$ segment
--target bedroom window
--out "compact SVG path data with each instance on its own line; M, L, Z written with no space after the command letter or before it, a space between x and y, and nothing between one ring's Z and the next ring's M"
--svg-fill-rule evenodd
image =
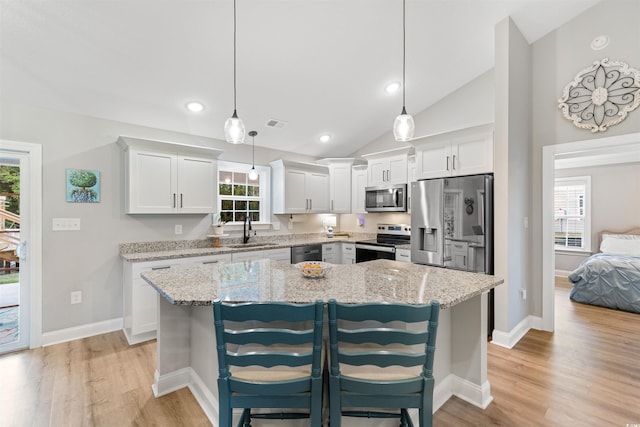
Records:
M556 250L566 250L591 251L590 236L590 176L583 177L558 178L555 180L554 225L554 237Z
M250 180L248 171L252 168L249 164L230 162L218 161L218 211L222 220L232 224L241 224L248 215L254 223L269 223L269 193L270 171L268 167L255 165L258 175L257 180Z

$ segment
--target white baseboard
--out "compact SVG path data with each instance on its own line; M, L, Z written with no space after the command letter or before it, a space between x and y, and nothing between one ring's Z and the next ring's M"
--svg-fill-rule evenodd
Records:
M573 271L561 270L556 269L555 272L555 276L557 277L568 278L568 275Z
M188 386L192 375L192 370L190 367L184 368L162 375L156 370L154 374L154 383L152 386L153 393L156 398Z
M216 397L211 392L204 382L195 371L190 368L190 377L189 388L203 410L210 421L214 426L218 424L219 418L218 407L219 409L219 403Z
M449 374L441 381L436 384L434 388L433 399L433 412L435 413L453 394L453 384L455 375Z
M459 377L452 375L454 377L452 386L453 394L454 395L482 409L486 409L493 399L490 390L490 384L487 380L480 386Z
M517 325L509 332L500 331L494 328L491 344L494 344L511 349L515 346L520 339L531 329L537 329L542 330L542 318L535 316L528 316Z
M123 320L121 317L105 321L99 322L48 332L42 334L42 346L48 346L56 344L75 340L120 330L123 328Z

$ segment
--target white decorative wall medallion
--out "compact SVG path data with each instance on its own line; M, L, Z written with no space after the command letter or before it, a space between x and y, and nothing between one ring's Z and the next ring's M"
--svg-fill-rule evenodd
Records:
M562 96L558 102L565 118L572 121L575 126L595 132L604 132L609 127L617 124L624 120L628 114L640 105L640 71L621 61L610 61L606 58L600 61L595 61L592 66L581 71L576 75L575 79L564 88Z

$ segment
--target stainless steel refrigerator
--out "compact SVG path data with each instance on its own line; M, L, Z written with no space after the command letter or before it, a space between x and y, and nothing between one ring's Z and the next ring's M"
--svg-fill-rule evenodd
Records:
M422 180L411 183L411 262L488 274L493 274L493 175L474 175L469 176ZM489 296L488 335L493 331L493 291Z

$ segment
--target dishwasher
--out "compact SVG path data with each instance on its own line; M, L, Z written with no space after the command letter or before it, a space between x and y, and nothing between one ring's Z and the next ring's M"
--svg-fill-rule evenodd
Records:
M291 248L291 263L294 264L301 262L308 261L322 261L322 244L311 244L313 245L296 246Z

